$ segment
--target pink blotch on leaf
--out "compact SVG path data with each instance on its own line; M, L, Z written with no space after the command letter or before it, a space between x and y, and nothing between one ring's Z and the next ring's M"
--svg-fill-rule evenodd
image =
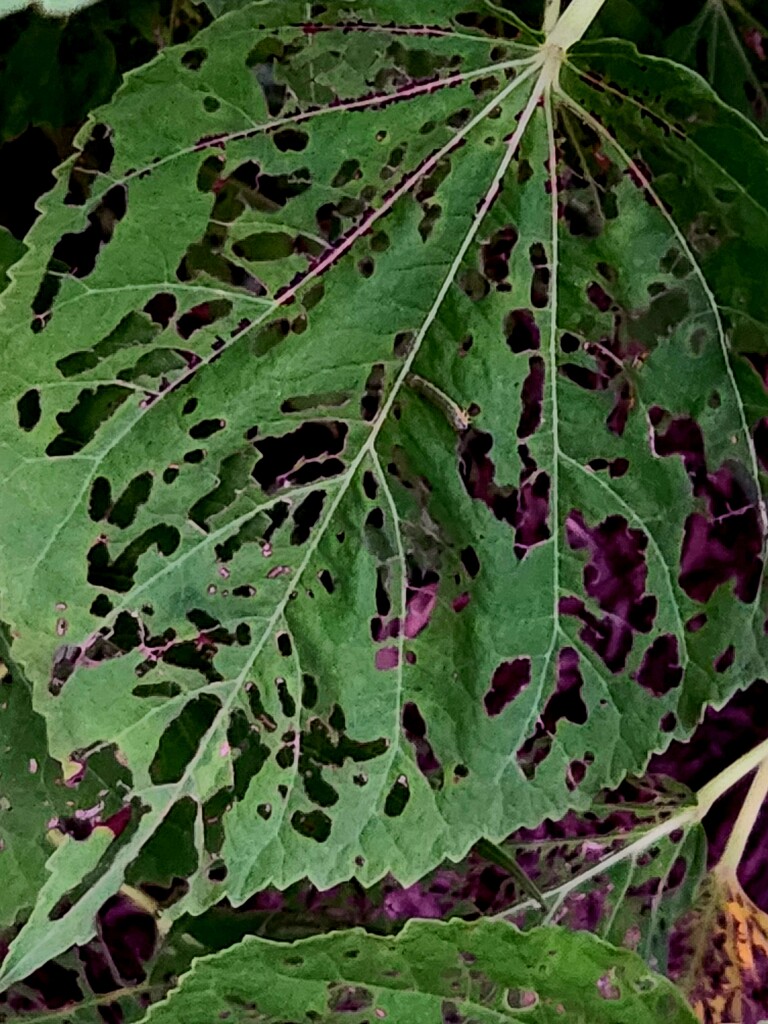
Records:
M383 671L389 670L395 668L399 665L399 652L397 647L387 647L377 651L375 658L375 665L378 670Z
M437 597L438 584L434 582L412 592L408 601L404 631L407 638L415 638L428 624L435 608Z
M115 837L119 837L127 826L131 818L132 813L132 809L130 805L126 805L102 823L109 828L114 833Z

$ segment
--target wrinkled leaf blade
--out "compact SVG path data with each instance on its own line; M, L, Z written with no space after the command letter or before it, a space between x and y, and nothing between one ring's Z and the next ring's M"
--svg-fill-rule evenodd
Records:
M426 3L394 9L413 29L334 30L332 20L381 15L380 4L333 8L306 32L304 4L264 4L226 18L133 76L80 139L86 155L108 137L112 155L63 169L8 288L0 462L11 509L0 530L0 568L17 658L28 668L57 758L109 744L130 771L141 822L118 856L125 867L181 801L192 801L198 862L189 910L226 895L237 904L268 881L283 886L305 875L324 888L354 873L371 882L390 870L407 883L473 843L581 807L695 724L706 701L719 701L763 668L758 600L763 547L752 428L766 409L761 383L748 362L749 410L735 385L728 348L764 348L765 294L751 287L766 217L764 142L691 74L617 44L594 44L561 76L567 95L537 106L528 48L489 36L472 3ZM695 528L722 554L700 584L696 562L680 575L680 551ZM77 931L120 882L116 864L76 907ZM75 918L52 927L62 949ZM720 520L736 517L740 548ZM696 218L712 209L714 236Z
M0 894L0 928L7 928L15 924L21 913L33 906L46 879L45 864L51 852L44 839L47 824L61 808L61 800L55 785L56 765L48 759L43 721L32 712L30 694L23 679L13 677L0 661L0 729L4 741L0 749L0 850L3 884ZM22 735L26 738L23 747L16 738Z
M666 1020L681 1024L695 1020L680 994L665 979L651 973L638 957L583 933L573 934L553 928L524 933L502 923L483 922L476 924L411 922L398 937L376 938L357 929L286 945L250 938L220 954L198 960L166 1002L153 1006L145 1020L155 1024L183 1019L198 1024L226 1012L232 1021L263 1020L265 1024L291 1019L311 1019L328 1024L348 1020L355 1010L403 1024L437 1024L452 1016L485 1024L506 1020L547 1021L642 1024Z
M55 932L51 927L54 912L69 893L82 883L95 868L115 838L110 829L102 826L94 830L90 836L80 842L66 837L49 859L47 865L49 876L40 890L38 900L24 928L11 943L3 963L3 974L17 981L25 978L41 965L61 953ZM92 933L93 924L85 919L80 929L71 935L71 944L86 942Z

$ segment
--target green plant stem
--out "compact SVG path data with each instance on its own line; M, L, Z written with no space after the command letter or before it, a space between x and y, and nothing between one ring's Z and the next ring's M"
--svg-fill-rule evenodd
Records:
M717 873L722 877L732 880L736 879L739 866L743 858L747 843L768 793L768 757L760 764L731 832L722 856L716 867Z
M605 0L574 0L560 17L547 36L545 46L567 51L570 47L582 39L584 35L604 4Z
M743 778L760 766L761 771L753 784L745 804L750 806L749 812L742 810L736 827L744 816L744 831L754 823L754 817L749 820L754 804L758 804L755 817L768 787L768 740L765 740L727 767L695 794L695 801L616 852L604 858L582 873L563 884L542 894L548 902L555 900L561 901L573 891L626 859L638 856L672 833L701 822L711 809L715 802ZM528 899L494 916L502 918L538 904L536 900ZM734 856L739 851L734 841Z
M552 31L561 15L561 0L547 0L543 22L543 30L547 35Z
M699 821L703 818L715 802L738 782L757 768L768 756L768 740L765 740L730 765L697 792L696 796L698 806L700 810Z

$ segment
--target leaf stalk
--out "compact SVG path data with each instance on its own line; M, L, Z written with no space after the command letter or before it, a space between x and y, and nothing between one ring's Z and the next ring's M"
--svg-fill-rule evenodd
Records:
M561 15L561 0L547 0L544 16L543 25L544 34L549 34L555 26Z
M574 0L559 18L548 34L544 46L548 48L557 48L565 52L576 43L581 40L604 4L605 0Z
M737 783L756 769L760 768L735 827L732 845L730 839L723 858L718 866L718 872L735 871L743 853L742 837L745 844L768 789L768 738L727 767L695 794L695 801L617 851L602 859L585 871L561 885L542 894L547 902L560 902L572 892L625 860L638 856L674 832L699 823L703 820L717 801ZM494 916L504 918L525 909L537 906L537 900L526 899ZM730 867L736 857L735 866Z
M722 856L715 870L722 878L735 881L739 866L744 856L748 840L752 832L768 793L768 757L760 764L731 832Z

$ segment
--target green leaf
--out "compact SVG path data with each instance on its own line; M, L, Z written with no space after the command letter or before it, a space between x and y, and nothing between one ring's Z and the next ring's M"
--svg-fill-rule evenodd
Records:
M768 122L767 63L768 30L760 23L761 5L748 0L744 5L738 0L706 0L693 21L670 34L666 42L665 54L698 70L727 103L765 127Z
M25 251L24 244L17 239L5 228L0 225L0 292L6 287L9 281L8 271L21 257Z
M725 102L764 128L768 120L768 32L759 0L700 0L697 4L669 5L662 0L610 0L601 10L590 30L590 37L615 36L633 41L642 52L664 55L688 66L703 76Z
M163 28L157 0L134 0L130 5L107 3L92 7L66 19L49 19L29 10L5 23L0 51L0 140L14 139L31 126L41 126L62 155L69 154L71 137L95 106L108 100L120 82L120 73L151 58L156 52Z
M307 31L305 3L261 3L228 16L135 74L79 137L80 158L62 169L5 295L0 421L0 577L17 659L31 676L54 757L108 750L130 773L135 823L106 872L48 934L64 950L179 805L198 860L182 909L197 912L226 895L236 905L269 882L283 887L305 875L322 888L354 875L369 884L390 871L406 884L474 843L581 808L697 723L702 710L766 670L759 598L765 531L753 430L767 411L762 380L740 352L765 351L766 296L759 277L768 221L768 162L763 138L688 71L611 42L576 50L553 87L554 69L511 23L469 0L329 5Z
M206 6L215 17L219 16L230 11L239 10L247 6L250 0L193 0L194 3Z
M509 838L503 849L524 869L527 876L547 897L549 912L544 920L575 931L586 928L607 942L637 951L654 970L667 974L671 930L679 918L691 909L706 869L707 843L703 827L698 822L660 839L639 855L620 856L629 843L652 831L696 801L690 791L668 779L650 776L644 780L624 780L620 794L607 794L596 799L586 817L571 815L559 823L543 823L532 835L525 830ZM509 920L525 930L541 922L540 912L524 886L515 880L514 887L506 884L488 910L498 916L507 908ZM446 896L448 901L473 888L472 878L459 866L454 874L453 891ZM608 858L617 858L613 866L605 867ZM595 876L594 865L603 869ZM428 879L419 884L428 889Z
M17 12L31 6L37 8L46 15L58 17L66 17L80 10L93 5L98 0L0 0L0 18Z
M656 1024L661 1020L679 1024L696 1021L680 993L662 977L652 973L635 954L615 948L587 934L546 927L523 934L507 924L484 921L471 925L412 921L398 937L378 938L356 929L286 945L250 938L218 954L198 960L167 1000L152 1007L144 1020L149 1024L166 1024L180 1020L194 1024L205 1024L223 1014L234 1024L256 1020L269 1024L287 1021L312 1021L323 1024L353 1020L392 1020L402 1024L437 1024L452 1020L487 1024L524 1019L532 1024L561 1021L565 1024Z
M4 738L0 744L0 866L3 882L0 892L0 929L13 926L21 912L34 905L46 876L45 864L51 852L44 839L47 821L53 817L61 804L54 783L56 765L47 758L44 723L41 718L32 712L29 692L22 678L12 678L0 661L0 735ZM17 741L22 735L24 744Z
M10 978L24 979L41 965L61 953L57 940L56 930L51 928L54 912L70 893L78 887L95 868L114 839L114 834L108 827L98 826L85 840L77 841L69 837L62 837L61 844L50 857L47 865L49 876L39 893L37 902L25 926L11 944L3 962L3 973ZM71 944L83 943L89 939L93 931L93 922L86 917L80 917L80 925L73 924L76 911L67 914L72 929Z

